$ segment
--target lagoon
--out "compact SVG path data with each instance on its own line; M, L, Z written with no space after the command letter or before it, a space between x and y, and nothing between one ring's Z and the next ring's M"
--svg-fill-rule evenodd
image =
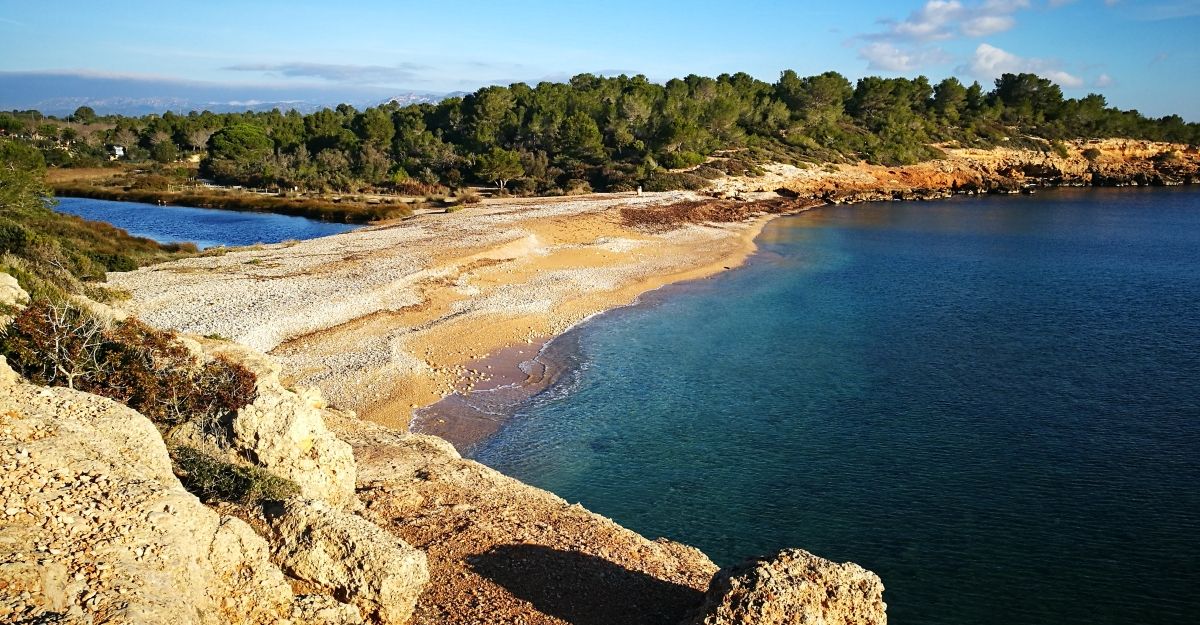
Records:
M354 230L359 226L318 221L306 218L268 213L249 212L102 200L83 198L58 197L55 210L93 220L108 222L134 235L149 238L162 243L192 242L202 249L217 246L238 246L315 238Z

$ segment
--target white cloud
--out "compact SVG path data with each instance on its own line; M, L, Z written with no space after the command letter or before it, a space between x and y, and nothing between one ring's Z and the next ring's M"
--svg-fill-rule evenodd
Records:
M1064 87L1075 88L1084 86L1083 79L1061 69L1051 62L1042 59L1022 57L986 43L981 43L975 51L968 71L977 77L985 79L995 78L1005 73L1034 73L1051 80Z
M1030 7L1030 0L987 0L979 4L965 5L959 0L929 0L919 9L912 12L903 20L882 20L888 26L884 32L872 34L868 38L879 40L901 40L930 41L950 39L961 36L980 37L1011 29L1017 23L1013 13Z
M964 6L957 0L930 0L920 9L913 12L904 20L892 23L889 29L890 34L899 37L920 40L927 40L946 39L953 36L952 27L955 22L960 19L964 13Z
M1102 88L1107 87L1112 85L1114 81L1107 73L1101 73L1093 82L1093 86L1098 88Z
M1011 15L983 15L978 17L967 20L962 23L961 29L964 34L971 37L980 37L1009 30L1015 25L1016 21Z
M948 55L943 51L937 48L904 49L887 42L875 42L859 49L859 57L867 61L869 69L892 72L909 72L931 64L950 61Z
M1017 24L1015 13L1031 6L1030 0L974 0L967 4L962 0L927 0L922 6L901 20L881 19L885 27L883 31L860 36L869 43L859 48L859 57L867 61L869 69L897 72L915 71L930 65L949 62L950 58L944 50L930 46L931 42L943 41L965 37L978 38L1010 30Z

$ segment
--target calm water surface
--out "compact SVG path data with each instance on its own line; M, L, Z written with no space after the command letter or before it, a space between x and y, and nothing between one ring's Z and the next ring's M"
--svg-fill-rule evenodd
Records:
M126 230L132 235L146 237L163 243L195 242L201 249L220 245L229 246L251 245L257 243L275 243L290 239L303 240L354 230L355 225L324 222L298 217L274 214L172 206L159 206L151 204L65 197L58 199L56 210L94 220L107 222Z
M551 345L559 358L573 361L574 373L524 406L506 428L476 451L477 458L515 477L549 489L649 536L665 536L698 546L722 565L787 546L801 546L831 559L855 561L881 574L893 624L1112 624L1197 622L1200 598L1200 191L1164 190L1061 191L1034 196L834 207L772 223L760 239L761 251L747 267L707 280L661 290L640 305L603 315Z

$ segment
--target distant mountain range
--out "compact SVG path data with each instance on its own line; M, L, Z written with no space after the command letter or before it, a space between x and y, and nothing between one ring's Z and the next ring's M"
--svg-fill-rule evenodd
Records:
M90 106L100 115L115 114L134 116L171 111L180 114L196 111L226 112L283 110L293 109L305 113L344 103L363 108L394 101L401 105L429 102L436 103L451 95L463 95L415 91L398 93L376 88L283 87L275 86L235 85L155 79L97 76L64 73L0 72L0 110L37 110L49 115L62 116L72 114L79 106Z

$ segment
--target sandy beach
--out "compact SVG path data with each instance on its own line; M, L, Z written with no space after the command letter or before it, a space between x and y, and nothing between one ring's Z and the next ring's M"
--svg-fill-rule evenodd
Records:
M489 382L500 362L481 359L516 345L530 350L592 315L633 302L639 295L670 283L705 277L742 263L755 249L755 237L773 215L803 210L829 202L937 198L962 190L1015 192L1031 185L1088 184L1094 175L1110 181L1136 180L1156 171L1153 156L1174 145L1141 141L1107 140L1069 143L1067 156L1015 149L946 149L946 158L903 167L860 164L802 168L781 164L764 164L762 175L717 179L707 195L688 192L601 194L568 197L495 199L455 212L423 215L326 238L256 247L177 261L110 276L111 283L132 293L123 308L155 326L236 341L275 356L291 385L318 386L334 405L388 426L407 427L415 410ZM1094 163L1083 155L1089 146L1101 149Z
M451 213L424 216L321 239L267 246L190 259L111 276L112 283L133 293L126 310L154 325L207 336L220 336L272 354L282 363L289 384L318 386L333 404L385 425L406 428L415 409L489 382L493 372L475 362L514 345L531 349L596 313L633 302L638 295L672 282L701 278L742 263L755 248L754 239L770 216L758 215L730 223L687 223L671 229L649 230L632 226L621 219L621 208L653 208L708 198L681 192L528 199L503 199Z

